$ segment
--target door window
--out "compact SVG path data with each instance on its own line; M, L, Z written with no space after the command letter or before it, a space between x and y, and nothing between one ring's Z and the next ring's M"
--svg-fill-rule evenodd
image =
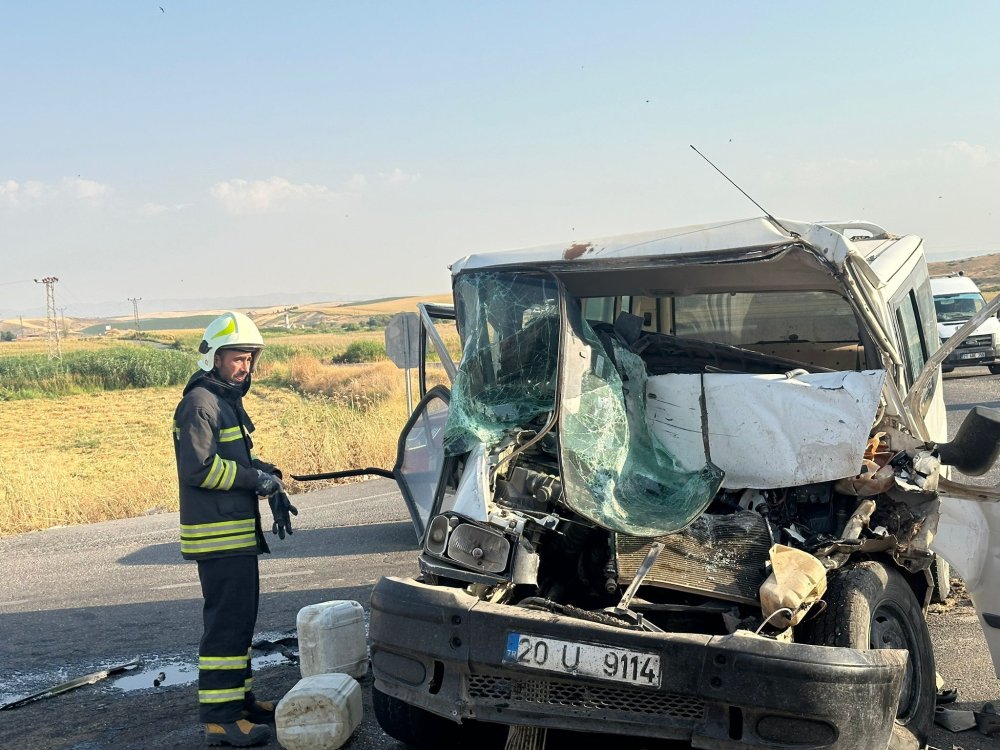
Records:
M418 541L422 541L439 487L444 457L443 437L449 410L449 393L443 386L436 386L430 390L417 406L407 423L400 438L396 467L394 473L411 515Z
M895 309L896 321L899 331L906 367L906 381L908 386L913 384L928 357L927 346L922 328L920 324L920 316L917 306L915 293L911 289Z

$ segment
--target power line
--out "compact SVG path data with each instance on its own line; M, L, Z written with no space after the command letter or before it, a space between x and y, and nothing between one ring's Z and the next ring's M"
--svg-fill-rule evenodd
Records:
M138 303L143 298L127 298L132 303L133 307L135 325L136 337L138 340L140 333L140 328L138 312Z
M35 283L45 284L46 292L47 331L48 355L49 359L61 359L61 349L59 333L56 318L56 311L54 286L58 281L58 277L50 276L39 279L34 279Z

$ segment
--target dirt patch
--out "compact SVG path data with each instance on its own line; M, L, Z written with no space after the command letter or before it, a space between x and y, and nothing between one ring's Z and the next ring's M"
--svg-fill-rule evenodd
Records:
M951 590L947 599L941 602L931 604L928 608L928 613L938 614L948 612L963 607L974 607L969 596L964 582L961 578L955 577L951 577Z
M135 750L139 748L168 748L193 750L205 747L199 722L196 684L154 688L126 693L100 683L50 698L36 701L15 709L0 712L4 747L38 750ZM255 692L263 699L280 698L300 680L299 666L290 662L255 672ZM372 721L361 727L349 743L351 750L402 747L382 734ZM361 679L365 718L371 718L371 676ZM262 748L277 749L281 746L273 739Z

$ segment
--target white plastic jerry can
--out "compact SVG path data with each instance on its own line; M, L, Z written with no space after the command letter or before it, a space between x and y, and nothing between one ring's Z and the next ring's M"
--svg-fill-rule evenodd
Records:
M296 621L299 647L300 671L303 678L318 674L345 673L356 678L364 677L368 668L368 657L363 608L357 601L340 600L325 602L304 607L298 613Z
M342 673L318 674L303 678L280 700L275 711L275 723L278 743L286 750L335 750L345 744L360 724L363 718L362 695L360 685L351 677Z

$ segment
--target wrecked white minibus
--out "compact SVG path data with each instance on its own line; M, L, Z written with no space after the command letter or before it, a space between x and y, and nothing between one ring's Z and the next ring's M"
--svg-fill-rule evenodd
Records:
M939 364L963 333L940 347L921 238L893 235L870 223L810 224L767 217L543 248L468 256L452 266L455 309L424 306L422 350L437 349L453 382L428 389L421 370L422 399L402 433L395 476L407 501L422 549L416 579L383 578L373 590L370 634L376 717L388 734L415 747L457 747L490 739L499 727L512 748L544 748L546 730L681 739L698 748L898 749L921 745L934 713L935 668L924 612L934 590L935 550L951 561L965 579L997 654L1000 594L984 586L999 562L986 551L998 542L997 492L947 481L947 464L972 475L985 472L996 458L1000 424L991 410L974 409L954 441L948 444ZM454 316L462 343L461 362L452 365L433 321Z

